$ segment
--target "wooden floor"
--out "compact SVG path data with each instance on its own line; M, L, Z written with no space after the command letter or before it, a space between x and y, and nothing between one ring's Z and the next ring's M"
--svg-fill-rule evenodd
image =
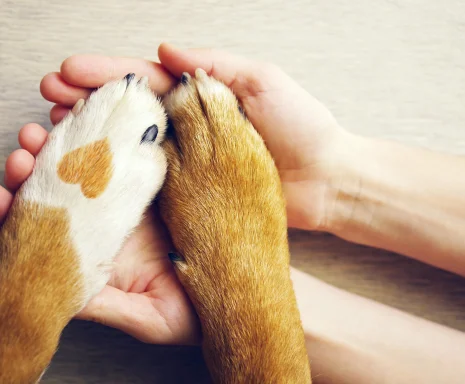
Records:
M0 169L9 152L17 147L16 132L24 123L36 121L50 128L48 113L50 106L39 94L39 81L46 72L58 70L60 62L69 55L77 53L103 53L156 59L156 46L162 41L170 41L184 47L215 46L279 64L305 87L330 107L342 125L356 133L386 138L454 153L465 154L465 2L450 0L412 0L348 1L300 0L285 2L280 0L191 2L187 0L162 1L84 0L79 2L30 0L0 0ZM465 331L465 285L463 279L393 254L347 243L331 236L290 231L293 265L333 284L415 314ZM144 345L116 331L91 323L73 322L66 330L58 353L44 380L48 383L206 383L207 375L198 349Z

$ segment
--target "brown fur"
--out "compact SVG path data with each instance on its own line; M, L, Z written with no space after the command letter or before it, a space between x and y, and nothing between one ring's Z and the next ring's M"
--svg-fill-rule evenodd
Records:
M310 372L302 327L290 277L285 204L277 171L263 141L246 118L240 114L236 98L227 91L208 92L208 85L215 80L204 78L190 80L181 91L189 93L187 101L170 112L177 136L165 142L169 163L169 170L160 201L162 215L168 226L180 258L175 264L178 274L196 309L202 324L204 356L214 381L220 383L311 383Z
M66 154L61 160L58 165L58 174L61 180L67 183L74 184L80 184L82 192L87 198L96 198L105 190L112 176L112 155L108 139L105 138L74 150Z
M0 343L0 384L24 384L36 382L49 363L56 349L61 331L69 321L71 317L78 309L79 293L83 291L78 271L79 265L68 234L68 221L66 211L61 209L47 208L31 203L26 203L17 198L14 203L0 233L0 333L2 337Z

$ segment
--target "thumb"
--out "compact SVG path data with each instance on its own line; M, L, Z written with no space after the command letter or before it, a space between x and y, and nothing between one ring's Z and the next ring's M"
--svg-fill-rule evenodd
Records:
M130 315L130 311L127 310L129 306L127 305L128 300L127 295L125 292L113 287L106 285L102 291L88 302L85 308L80 311L76 316L77 319L92 321L105 325L121 329L121 319ZM127 318L126 320L123 322L127 322Z
M129 294L116 288L107 285L98 295L91 299L84 309L83 309L75 316L78 319L96 322L104 325L118 329L142 341L147 342L147 336L144 331L144 326L141 327L141 320L138 315L138 312L134 310Z
M180 78L183 72L187 72L194 76L195 69L201 68L216 79L221 81L231 88L239 99L251 96L255 96L271 88L270 82L280 82L285 75L279 68L272 64L256 62L243 57L219 50L206 48L200 49L190 49L182 50L170 44L163 43L159 46L158 55L163 66L176 77Z

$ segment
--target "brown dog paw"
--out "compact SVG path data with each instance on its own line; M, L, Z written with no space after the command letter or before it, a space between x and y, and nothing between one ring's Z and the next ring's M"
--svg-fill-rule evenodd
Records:
M302 329L289 273L289 258L285 204L276 167L262 139L245 116L235 96L227 87L198 69L194 77L184 74L181 83L164 101L175 132L164 144L169 164L167 178L160 197L160 206L163 217L170 230L177 253L172 261L200 317L204 339L203 348L206 360L215 381L226 383L309 383L310 376Z

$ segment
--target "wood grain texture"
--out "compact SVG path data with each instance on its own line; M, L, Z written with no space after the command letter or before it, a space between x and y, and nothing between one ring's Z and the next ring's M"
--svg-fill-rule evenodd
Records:
M465 3L461 1L405 0L355 1L296 0L288 3L277 0L239 1L215 0L196 2L186 0L160 1L139 0L131 2L118 0L67 2L55 0L0 0L0 166L1 170L9 152L17 147L17 131L24 123L35 121L50 128L48 117L49 104L39 96L39 82L45 73L58 70L61 60L74 53L100 53L156 59L156 47L162 41L169 41L184 47L214 46L277 63L306 88L330 107L342 125L359 134L388 138L453 153L465 153ZM463 279L396 255L347 243L330 236L291 231L290 236L294 265L332 284L450 326L465 331L465 291ZM198 349L144 345L116 331L93 324L74 322L66 329L61 348L43 382L48 383L203 383L208 379Z

